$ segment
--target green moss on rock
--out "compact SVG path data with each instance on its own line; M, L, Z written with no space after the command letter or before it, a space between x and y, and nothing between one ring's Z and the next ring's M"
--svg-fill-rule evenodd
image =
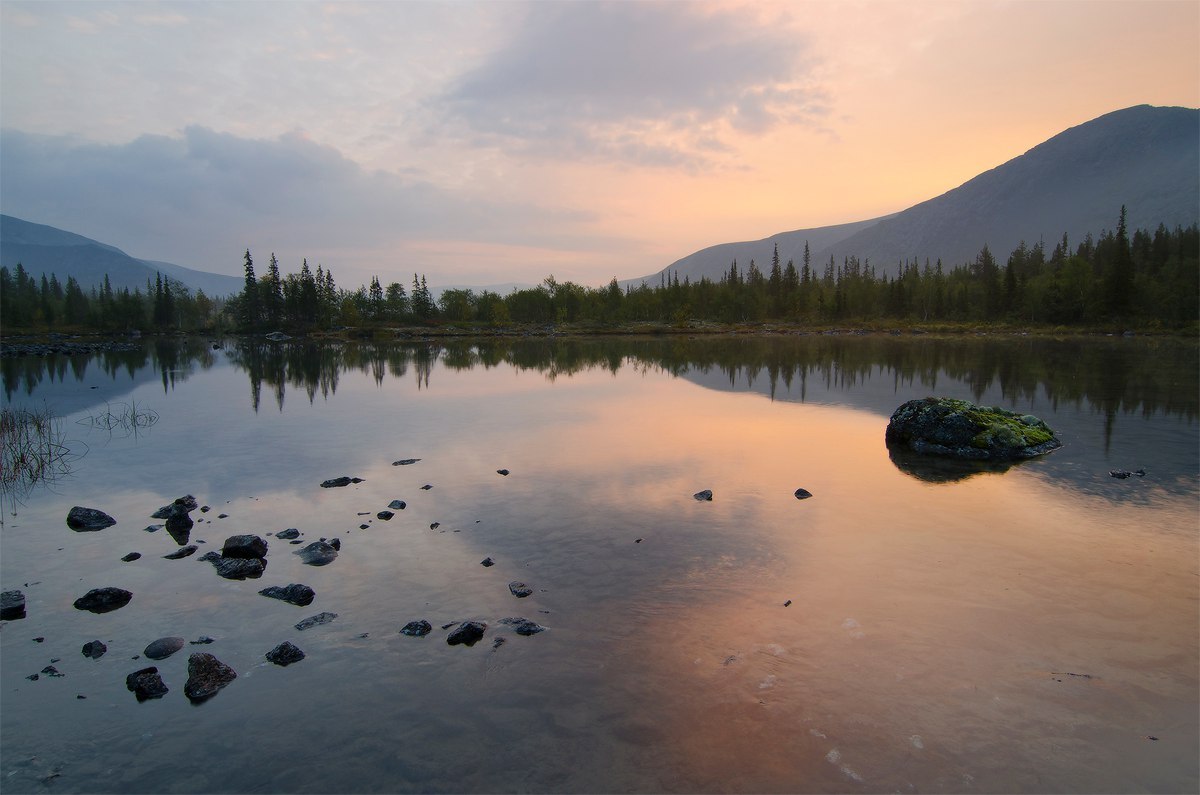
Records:
M893 413L886 432L888 445L906 447L920 453L978 460L1005 460L1035 457L1055 449L1062 444L1044 421L1032 415L1022 415L997 407L981 407L964 400L932 397L906 402Z

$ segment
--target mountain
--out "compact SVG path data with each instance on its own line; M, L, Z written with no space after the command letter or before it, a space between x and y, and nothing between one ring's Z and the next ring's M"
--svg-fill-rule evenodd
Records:
M769 271L774 245L778 242L781 261L793 260L799 269L806 239L809 243L812 266L819 274L832 256L839 265L848 255L870 262L879 273L894 273L902 260L941 260L947 267L972 261L986 243L1001 263L1023 240L1031 245L1042 239L1050 249L1066 234L1074 247L1090 232L1094 236L1116 228L1121 206L1126 206L1129 230L1192 225L1200 220L1200 109L1141 105L1110 113L1060 133L1010 161L981 174L953 190L896 214L857 223L785 232L758 241L722 244L688 255L659 272L630 282L658 285L662 273L718 280L736 258L743 271L752 257L763 272Z
M137 259L114 247L71 232L5 215L0 215L0 264L12 270L19 263L35 278L53 273L63 285L69 277L74 277L84 290L101 285L107 273L114 289L145 289L147 281L154 282L157 272L194 290L203 290L210 298L239 293L245 284L241 278L193 270L167 262Z

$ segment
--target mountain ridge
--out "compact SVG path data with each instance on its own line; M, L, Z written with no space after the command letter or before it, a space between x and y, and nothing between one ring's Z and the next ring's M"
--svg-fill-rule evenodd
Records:
M985 244L1001 259L1024 241L1032 245L1042 239L1051 247L1066 234L1073 244L1115 228L1122 205L1127 208L1127 225L1131 229L1184 226L1200 221L1200 109L1140 105L1111 112L1067 129L1006 162L985 171L953 189L894 214L859 222L852 234L838 234L855 223L783 232L759 240L714 245L687 255L658 272L623 283L656 285L666 274L718 280L735 258L744 270L752 258L763 272L768 271L776 242L783 262L792 259L800 269L804 242L808 240L813 270L823 269L831 257L838 265L850 255L873 264L877 272L893 274L903 260L941 260L946 267L970 262Z

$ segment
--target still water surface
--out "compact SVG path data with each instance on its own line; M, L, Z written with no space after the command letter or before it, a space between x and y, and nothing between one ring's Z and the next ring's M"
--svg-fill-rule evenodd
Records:
M70 474L49 487L5 496L0 583L25 591L29 615L0 631L0 787L6 792L655 792L1196 792L1200 741L1200 474L1197 345L1172 341L794 337L704 340L538 340L333 346L155 341L136 353L1 362L5 405L53 408L77 457ZM1062 435L1062 450L1006 470L959 469L888 453L883 436L889 414L906 399L940 394L1040 415ZM186 493L210 507L190 533L202 552L241 532L268 537L267 570L260 580L226 581L197 558L162 559L179 546L166 532L145 532L157 508ZM140 704L124 686L149 641L169 635L216 638L156 664L171 692ZM192 706L183 694L188 653L208 650L239 674L211 700ZM329 567L306 567L274 533L296 527L306 541L337 536L343 551ZM129 606L100 616L72 609L73 599L101 585L133 591ZM119 521L100 533L73 533L64 522L72 504L104 509ZM98 429L92 418L128 405L155 415L152 426ZM487 622L486 637L473 647L446 645L443 625L468 619ZM257 595L262 587L292 583L313 586L317 600L303 608ZM289 639L308 655L285 669L264 661L263 653ZM516 615L548 627L527 638L497 620ZM293 624L323 610L339 614L332 623L299 633ZM414 618L435 625L425 639L398 634ZM94 638L110 648L99 661L79 653ZM408 503L390 522L375 517L395 498ZM323 490L320 482L346 474L364 482ZM25 679L53 661L63 678ZM1141 468L1147 475L1115 480L1109 470ZM509 594L514 579L534 589L524 600Z

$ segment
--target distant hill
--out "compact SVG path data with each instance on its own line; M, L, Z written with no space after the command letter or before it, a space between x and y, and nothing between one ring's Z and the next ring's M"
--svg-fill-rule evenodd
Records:
M0 264L12 270L18 262L35 278L53 273L64 285L68 277L74 277L84 290L101 285L106 274L114 288L144 289L148 278L153 284L157 273L188 286L193 291L202 290L211 298L239 293L244 285L242 278L198 271L165 262L137 259L117 248L71 232L5 215L0 215Z
M1018 157L984 173L946 193L895 214L856 223L785 232L757 241L722 244L687 255L658 273L629 282L657 285L663 272L717 280L735 258L743 270L752 258L764 273L769 270L774 246L778 242L781 260L793 259L799 269L805 241L809 243L812 265L819 273L832 256L840 264L847 255L870 261L878 273L894 273L901 260L934 261L940 258L947 267L971 261L986 243L1001 262L1023 240L1032 245L1042 238L1050 248L1066 233L1073 247L1089 232L1095 236L1116 226L1121 206L1126 205L1129 230L1192 225L1200 220L1200 109L1143 105L1116 111L1064 131Z

